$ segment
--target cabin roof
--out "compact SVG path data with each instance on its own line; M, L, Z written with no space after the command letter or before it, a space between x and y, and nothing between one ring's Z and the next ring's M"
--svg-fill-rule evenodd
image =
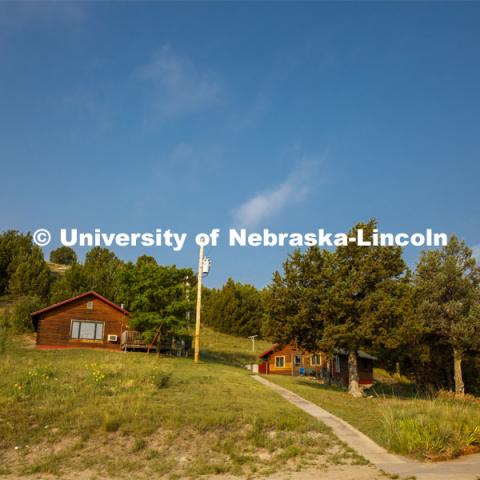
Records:
M115 309L125 314L125 315L129 315L129 312L121 307L112 302L94 291L89 291L84 293L63 301L54 304L37 311L31 313L32 318L34 318L41 314L72 302L85 297L89 296L93 296L114 308Z
M259 355L258 358L262 358L269 355L271 353L280 345L276 344L274 345Z
M372 360L377 360L377 357L371 355L361 350L358 350L357 353L358 353L358 357L361 358ZM335 349L335 353L343 355L348 355L348 352L344 350L340 349Z

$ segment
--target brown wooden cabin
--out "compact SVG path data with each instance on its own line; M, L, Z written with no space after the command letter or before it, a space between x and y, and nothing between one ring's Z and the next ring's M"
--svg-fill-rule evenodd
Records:
M37 332L37 348L99 348L120 350L122 333L126 330L129 312L95 292L91 291L31 313L34 328Z
M315 376L319 378L327 378L328 368L328 357L325 352L311 353L297 348L292 344L283 346L281 345L275 345L258 356L260 360L259 369L259 373L268 374L298 375ZM342 383L348 386L348 354L340 350L335 350L334 358L331 359L330 369L333 379ZM367 385L373 384L373 362L376 358L362 351L358 351L358 367L360 384Z

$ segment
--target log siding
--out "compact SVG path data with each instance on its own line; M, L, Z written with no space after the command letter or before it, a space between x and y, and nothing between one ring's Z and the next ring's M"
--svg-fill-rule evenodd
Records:
M128 312L113 304L94 292L90 292L81 296L32 314L32 318L37 327L37 346L41 348L54 347L86 348L87 347L120 350L120 340L122 332L126 329ZM101 339L92 339L72 338L72 327L74 321L103 323L103 335ZM108 335L117 335L117 342L108 341Z

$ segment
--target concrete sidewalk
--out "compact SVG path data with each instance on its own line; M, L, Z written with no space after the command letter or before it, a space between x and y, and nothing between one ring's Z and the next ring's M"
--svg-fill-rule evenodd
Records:
M270 388L294 405L331 427L334 433L343 441L365 458L380 469L387 473L405 478L414 477L418 480L480 480L480 454L469 455L454 460L435 463L425 463L417 461L398 455L390 453L378 444L343 420L285 388L270 382L261 376L253 375L254 379Z

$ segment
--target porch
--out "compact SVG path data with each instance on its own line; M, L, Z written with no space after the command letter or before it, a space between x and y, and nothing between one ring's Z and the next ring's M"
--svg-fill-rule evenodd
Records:
M191 353L193 341L191 336L187 335L171 336L163 336L154 338L152 343L148 343L141 332L132 330L125 330L121 336L121 351L142 351L147 352L154 351L161 354L171 355L179 357L188 357Z

